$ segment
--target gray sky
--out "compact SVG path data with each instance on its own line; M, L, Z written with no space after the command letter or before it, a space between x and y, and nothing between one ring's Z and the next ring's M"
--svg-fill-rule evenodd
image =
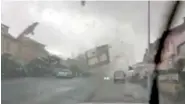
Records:
M77 54L91 48L101 44L110 43L117 37L124 42L129 44L133 44L133 49L135 56L136 61L141 61L144 53L147 46L147 1L143 2L133 2L119 1L115 2L111 1L88 1L85 7L81 7L80 2L78 1L57 1L53 2L45 1L36 2L30 1L9 1L4 0L2 3L2 23L10 27L10 32L13 36L17 37L25 27L31 24L36 21L41 22L35 30L35 35L30 37L46 45L48 50L59 55L63 57L69 57L73 54ZM153 42L159 34L161 30L161 27L166 19L166 11L168 7L169 3L165 1L161 2L151 2L151 41ZM176 22L177 23L183 22L182 21L181 17L185 16L185 12L184 8L182 12L179 16ZM123 47L126 51L128 47Z

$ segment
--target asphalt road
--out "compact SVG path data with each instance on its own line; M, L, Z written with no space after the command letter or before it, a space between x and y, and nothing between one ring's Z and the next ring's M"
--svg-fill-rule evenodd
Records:
M22 79L7 80L3 80L2 83L2 104L70 104L74 104L78 101L84 101L84 100L88 95L87 94L91 93L90 91L94 89L89 85L93 82L92 79L93 78L80 78L66 79L46 78L20 78ZM86 87L89 86L91 87Z
M126 102L133 103L147 103L148 99L148 90L140 84L125 82L127 83L116 83L118 84L113 83L113 80L105 80L104 81L102 77L93 76L95 77L83 78L64 79L48 78L24 78L12 80L3 80L2 83L2 104L71 104L90 103L88 104L97 103L99 104L104 103L128 103ZM161 97L162 99L162 103L160 104L175 104L167 101L169 99L165 99Z
M108 80L103 80L103 77L95 76L94 77L84 78L63 79L49 78L24 78L12 80L3 80L2 83L2 104L74 104L86 102L108 102L106 103L117 102L147 102L148 98L147 99L148 95L147 89L146 89L141 86L142 85L129 83L127 82L123 84L114 84L112 80L106 81Z
M113 103L123 102L136 103L144 103L148 102L148 90L140 85L141 84L128 83L130 82L122 83L114 83L113 80L105 80L101 82L101 83L96 90L92 94L91 98L89 98L87 102L96 102Z
M149 96L148 90L146 86L143 86L144 83L147 83L145 82L132 82L120 83L115 84L112 79L107 81L105 80L101 80L101 81L94 91L93 91L88 99L86 99L86 101L80 104L148 104ZM161 93L160 94L160 104L185 104L184 101L174 101L167 96L166 96Z

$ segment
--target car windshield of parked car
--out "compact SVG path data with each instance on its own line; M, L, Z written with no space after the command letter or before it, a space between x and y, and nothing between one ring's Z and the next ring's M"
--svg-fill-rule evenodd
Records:
M168 18L172 5L175 1L103 1L97 0L93 1L85 0L72 1L58 0L23 0L1 0L2 4L1 17L1 62L2 100L2 104L105 104L109 103L130 104L148 104L152 82L152 77L154 66L153 60L161 34L164 30L164 26ZM160 65L159 85L160 99L161 104L185 104L185 75L183 69L185 65L185 3L183 0L171 27L172 34L168 39L167 44L163 56L164 59Z

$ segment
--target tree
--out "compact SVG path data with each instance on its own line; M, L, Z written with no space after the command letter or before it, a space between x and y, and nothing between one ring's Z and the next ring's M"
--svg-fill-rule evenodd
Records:
M48 59L49 63L53 65L60 64L60 60L61 60L58 56L52 55L47 57L49 58Z
M39 57L31 61L30 62L30 63L26 65L28 72L29 75L34 76L42 76L50 74L51 74L55 71L53 69L58 66L60 66L60 60L61 60L58 56L52 55L47 56L49 57Z
M31 76L43 76L47 74L51 73L50 64L48 63L48 59L43 57L39 57L29 62L26 66L27 70L28 70L28 74Z
M73 74L77 74L82 73L82 72L78 66L76 65L71 65L70 67L70 71L71 70Z
M10 78L15 77L19 77L25 75L23 68L23 66L14 60L12 55L7 53L6 53L2 55L1 58L1 62L2 68L1 66L2 70L1 69L2 73L2 77L6 78L9 77Z

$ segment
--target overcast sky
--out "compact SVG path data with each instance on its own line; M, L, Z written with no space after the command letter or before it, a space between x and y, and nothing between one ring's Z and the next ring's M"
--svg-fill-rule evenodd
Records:
M23 30L27 26L31 24L36 21L41 22L35 30L35 35L30 37L46 45L48 50L63 57L69 57L73 54L75 55L86 50L99 45L109 43L113 41L117 36L126 43L133 45L133 49L135 56L136 61L141 61L144 53L147 46L147 1L143 2L131 2L121 1L117 2L105 1L88 1L84 7L81 6L80 1L57 1L53 2L49 1L42 1L38 2L28 1L12 1L2 0L2 23L10 27L10 32L13 36L17 37ZM153 42L158 36L160 32L167 15L167 9L170 3L165 1L161 2L151 2L151 42ZM185 10L183 9L178 18L176 24L182 22L182 17L185 16ZM127 47L124 47L125 51L127 50Z

